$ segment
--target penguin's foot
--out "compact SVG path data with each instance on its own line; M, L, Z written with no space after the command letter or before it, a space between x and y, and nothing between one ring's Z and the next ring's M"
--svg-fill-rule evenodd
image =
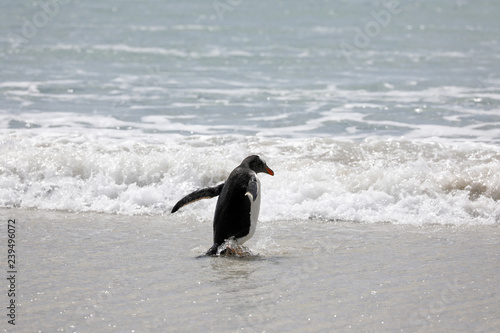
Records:
M217 255L218 247L218 246L219 245L215 244L206 252L205 256L210 256Z
M251 256L252 252L246 247L242 245L241 245L237 247L230 247L223 249L220 253L221 256L236 256L240 257Z
M235 256L242 257L251 256L253 255L249 248L246 247L242 245L240 245L233 239L228 239L230 240L226 240L223 244L218 247L217 251L217 255L226 256Z

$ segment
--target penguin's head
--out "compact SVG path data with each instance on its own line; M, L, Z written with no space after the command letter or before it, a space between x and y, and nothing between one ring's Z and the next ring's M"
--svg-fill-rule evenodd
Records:
M242 165L246 166L252 170L257 173L263 172L273 176L274 174L273 170L270 169L267 165L265 161L258 156L256 155L253 155L249 156L243 160Z

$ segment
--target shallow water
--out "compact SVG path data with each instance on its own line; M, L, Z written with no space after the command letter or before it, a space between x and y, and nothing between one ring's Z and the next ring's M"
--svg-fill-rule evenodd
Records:
M465 227L433 226L422 227L313 220L275 221L261 223L254 238L245 244L258 256L246 258L222 257L196 258L210 247L211 222L193 216L124 216L89 213L75 213L4 209L0 213L2 220L15 217L18 227L18 322L15 332L93 332L153 332L172 331L248 332L275 331L309 332L328 331L381 331L422 332L451 331L464 332L495 331L499 329L498 310L500 303L497 293L499 283L500 247L498 226Z

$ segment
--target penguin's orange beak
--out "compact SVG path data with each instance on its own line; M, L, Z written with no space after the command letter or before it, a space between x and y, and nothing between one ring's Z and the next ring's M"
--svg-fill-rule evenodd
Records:
M266 170L269 175L274 176L274 174L273 170L272 170L268 167L266 167Z

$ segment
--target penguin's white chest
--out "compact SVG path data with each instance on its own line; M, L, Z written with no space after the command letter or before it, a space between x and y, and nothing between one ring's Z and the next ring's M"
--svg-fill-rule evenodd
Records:
M260 181L256 176L257 180L257 199L256 197L254 201L251 195L246 197L250 200L250 226L248 235L242 237L237 240L240 245L247 241L248 240L254 235L259 215L261 198L261 186Z

